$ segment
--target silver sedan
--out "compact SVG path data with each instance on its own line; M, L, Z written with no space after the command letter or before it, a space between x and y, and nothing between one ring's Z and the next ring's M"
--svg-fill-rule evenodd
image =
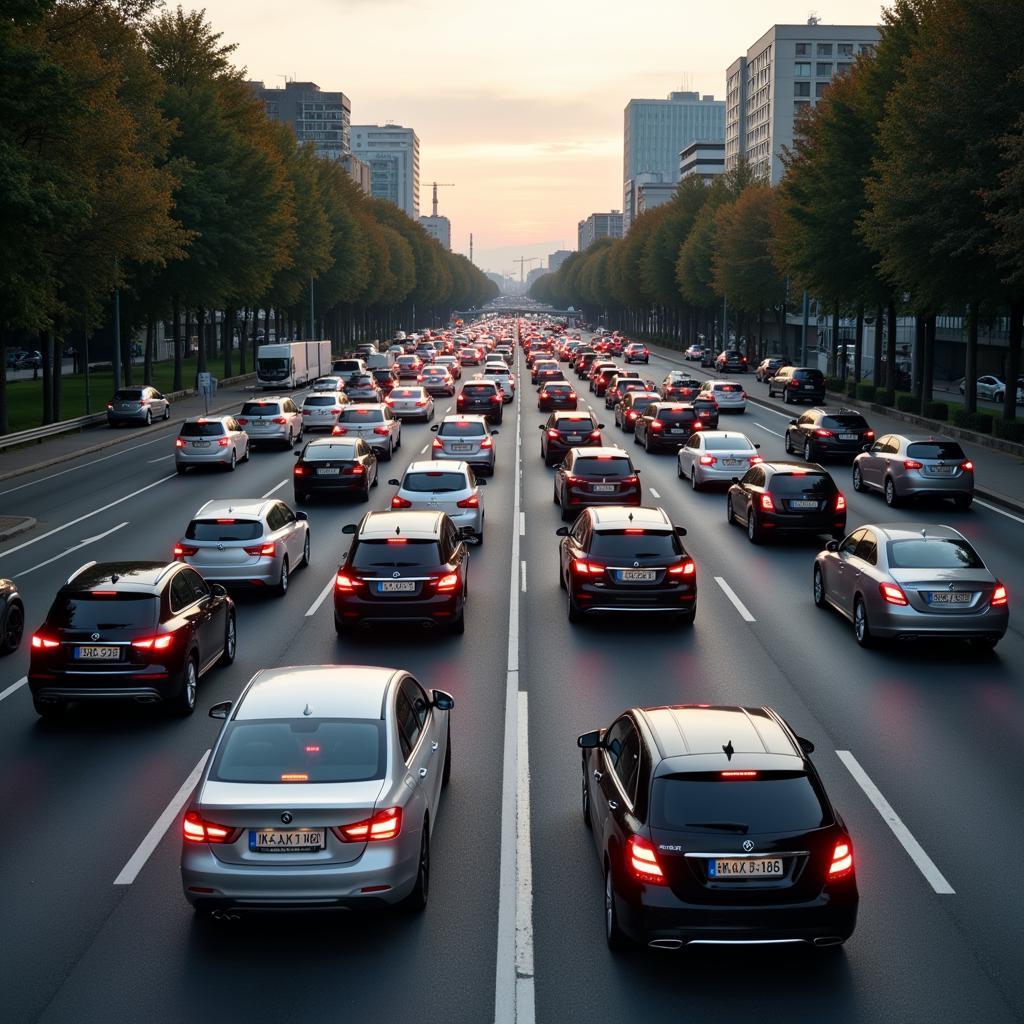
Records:
M214 913L247 908L355 909L400 904L419 911L427 905L431 867L430 840L441 796L451 772L449 712L455 704L449 693L425 689L406 671L380 667L320 665L261 670L251 679L234 706L228 701L210 708L211 717L226 719L182 822L181 874L185 898L199 912Z
M833 541L816 557L813 574L813 598L819 608L830 606L851 620L858 643L866 647L882 639L909 640L939 638L967 639L984 648L993 649L1008 629L1008 601L1006 587L991 573L976 550L962 534L948 526L867 525L854 531L842 541Z
M743 432L729 431L698 431L693 433L684 445L679 449L677 457L677 477L690 479L692 490L699 490L708 483L729 483L733 478L745 474L751 466L763 461L758 452L760 445L753 443Z

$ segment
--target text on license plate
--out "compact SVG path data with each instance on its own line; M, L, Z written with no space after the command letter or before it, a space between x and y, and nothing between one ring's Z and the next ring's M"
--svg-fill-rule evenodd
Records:
M794 500L789 502L791 508L798 509L817 509L818 505L818 501L814 500Z
M973 594L969 592L932 592L929 596L929 603L934 604L969 604L973 598Z
M948 466L934 466L930 468L930 472L934 475L943 475L947 476L952 475L954 471L954 467Z
M325 829L313 830L304 829L291 831L277 830L249 831L249 850L258 853L301 853L316 852L325 848Z
M192 448L209 448L211 444L209 441L192 441Z
M738 858L736 859L714 859L708 861L708 878L716 878L783 877L783 861L779 858Z
M594 484L591 489L595 492L606 493L615 491L617 485L611 484Z
M116 646L79 646L74 649L75 658L85 660L117 660L120 655L120 649Z
M840 434L839 439L843 441L855 441L859 439L857 434L848 434Z
M400 581L383 581L378 583L378 592L383 593L410 593L415 591L415 581Z
M450 448L454 452L468 452L472 451L473 447L471 444L465 444L453 443Z
M722 461L722 465L725 467L737 467L742 464L741 460L737 459L724 458Z
M626 569L620 572L620 579L624 582L653 582L656 578L657 574L655 570Z
M317 468L317 476L335 476L340 475L340 469L335 467L336 468L327 467L329 468Z

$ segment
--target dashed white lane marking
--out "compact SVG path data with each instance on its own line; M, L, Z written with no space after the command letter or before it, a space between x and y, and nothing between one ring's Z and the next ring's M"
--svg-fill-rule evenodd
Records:
M649 488L651 496L657 499L660 499L660 494L653 488Z
M288 479L286 478L272 488L267 492L260 497L267 498L278 490L285 486L288 482Z
M306 612L304 617L311 617L316 613L324 601L331 592L336 580L336 574L332 574L326 585Z
M193 791L209 756L211 750L206 750L194 768L115 879L113 885L128 885L132 884Z
M847 768L930 885L937 894L955 894L955 891L854 757L850 751L836 750L837 755Z
M527 564L525 560L522 560L520 564L521 568L521 591L526 594L527 591Z
M1024 524L1024 519L994 505L975 497L974 503L1020 523Z
M2 701L14 693L27 683L27 676L24 676L2 691L0 691L0 701Z
M778 437L784 437L783 434L770 429L762 424L755 422L753 425L760 429L770 433Z
M713 578L745 621L751 623L755 622L756 620L723 577L717 576Z
M65 530L81 522L129 500L161 484L177 477L177 473L173 473L160 479L79 517L44 533L37 537L4 551L0 552L0 560Z
M16 574L14 578L18 578L24 576L50 564L71 553L89 544L103 539L128 525L128 520L101 534L88 538L84 539L78 544L73 546L46 560Z
M526 521L525 512L521 511L519 515L519 530L520 536L525 536L526 530Z
M147 460L147 464L151 464L175 457L171 454L165 455L152 460Z
M427 445L425 445L420 449L420 454L424 454L427 450Z

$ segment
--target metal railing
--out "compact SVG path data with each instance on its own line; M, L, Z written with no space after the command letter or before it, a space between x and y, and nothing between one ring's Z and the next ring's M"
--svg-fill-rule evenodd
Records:
M66 433L78 431L105 423L107 418L104 412L56 422L23 431L10 433L0 436L0 451L15 446L39 441Z

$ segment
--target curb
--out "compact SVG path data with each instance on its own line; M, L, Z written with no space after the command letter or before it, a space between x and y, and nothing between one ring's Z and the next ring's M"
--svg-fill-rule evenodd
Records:
M5 542L15 536L36 527L37 521L34 517L21 517L21 521L12 526L0 531L0 543Z

